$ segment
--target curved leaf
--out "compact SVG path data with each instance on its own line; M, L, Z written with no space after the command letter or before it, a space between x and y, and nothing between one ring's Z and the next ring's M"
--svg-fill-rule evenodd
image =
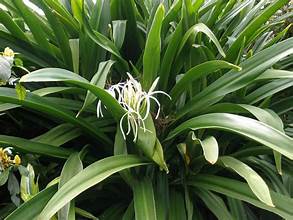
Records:
M220 160L224 165L224 166L229 168L235 171L236 172L246 180L249 186L256 196L263 202L269 206L270 206L274 207L268 187L264 180L251 168L247 165L239 160L229 156L224 156L220 158Z
M177 56L179 55L187 41L192 34L196 35L197 33L201 32L207 35L210 40L214 43L218 50L220 54L224 57L226 57L225 53L222 48L218 40L211 30L204 24L202 23L198 23L193 26L187 31L183 37L180 45L178 51Z
M173 138L182 132L188 129L196 130L204 128L209 128L225 130L240 134L246 137L250 138L271 148L279 152L289 158L293 160L293 150L291 146L293 145L293 139L274 128L267 125L263 123L253 119L241 116L225 113L212 113L193 118L183 123L176 128L172 131L170 133L167 140Z
M293 49L291 45L293 44L293 38L289 38L256 54L252 57L241 63L242 70L238 72L232 70L227 73L211 84L202 91L196 95L181 109L177 113L177 120L183 116L188 113L197 113L199 112L223 98L227 94L237 90L249 84L267 69L271 67L275 63L281 59L293 53Z
M65 159L73 152L72 150L54 146L47 144L37 142L33 141L27 140L26 139L12 136L0 135L0 143L3 144L15 147L16 149L20 151L38 154L43 155L52 156L50 157L65 158Z
M72 178L61 187L48 203L41 213L38 218L40 220L48 220L60 209L71 200L87 189L93 186L102 181L111 175L115 173L128 168L147 164L144 160L137 156L131 155L118 155L116 156L112 156L98 161L90 165Z
M64 69L54 68L43 68L45 69L38 70L30 73L24 76L20 80L20 82L51 82L49 81L59 82L57 81L65 82L76 85L88 90L99 98L111 113L118 121L124 113L123 109L113 97L107 92L103 89L91 84L84 78L74 73Z
M4 219L7 220L30 220L35 219L45 206L47 203L57 190L57 186L56 184L52 186L48 188L47 188L40 192L31 199L20 206Z
M188 182L189 185L194 186L208 190L214 191L236 199L244 201L249 203L260 208L273 212L286 219L291 219L293 215L293 211L292 209L293 203L293 199L271 191L271 196L275 207L269 206L258 200L251 190L247 184L242 182L227 178L213 175L198 175L191 178Z
M204 63L198 65L188 70L184 75L176 84L173 88L170 93L171 96L173 101L176 101L179 96L183 91L187 89L190 84L194 81L208 74L216 71L222 69L232 69L240 71L242 69L241 68L233 64L220 60L211 60L213 61L208 61Z
M106 143L111 143L111 140L102 132L97 130L82 119L77 119L73 116L72 112L66 110L52 102L49 101L44 98L39 96L32 93L27 93L25 100L19 100L14 89L1 87L0 90L0 101L2 101L23 106L40 112L45 113L54 117L70 123L76 125L95 138L99 138Z

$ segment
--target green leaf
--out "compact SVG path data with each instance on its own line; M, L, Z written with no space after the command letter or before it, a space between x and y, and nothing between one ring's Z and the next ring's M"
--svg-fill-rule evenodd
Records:
M111 175L115 173L128 168L147 164L144 160L139 157L132 155L119 155L106 158L98 161L90 165L76 175L63 185L47 204L38 217L38 219L43 220L48 220L60 209L71 200L87 189L93 186L102 181Z
M154 149L154 154L153 152L152 160L158 164L162 170L165 170L167 174L169 171L169 170L165 161L164 156L163 148L160 142L157 137Z
M221 162L225 165L224 166L229 168L233 170L245 179L253 192L260 200L269 206L275 207L274 206L269 190L268 186L259 174L257 174L254 170L244 163L232 157L228 156L222 156L224 157L220 157Z
M288 88L293 86L293 82L292 79L278 79L280 80L275 80L258 88L243 98L246 103L252 104L256 103L266 98L275 94Z
M207 190L201 189L199 189L195 191L195 194L200 197L200 198L212 213L220 220L232 220L234 219L229 212L222 198Z
M219 193L220 193L235 199L244 201L249 203L260 208L265 209L278 215L286 219L290 219L293 214L292 208L293 204L293 199L271 191L270 193L275 207L269 206L259 200L254 194L251 190L248 184L242 182L227 178L213 175L197 175L191 178L188 182L189 185L194 186Z
M201 146L203 150L203 153L205 158L209 163L214 164L217 162L219 153L219 149L217 140L212 136L211 136L209 137L208 137L203 140L198 139L194 137L192 137L192 139L198 141Z
M57 186L56 184L52 186L48 188L47 188L40 192L35 196L27 202L24 203L4 219L6 220L30 220L35 219L38 215L43 209L47 203L57 190Z
M76 214L77 214L83 217L93 220L100 220L92 214L82 209L76 207L75 210Z
M222 76L196 95L181 109L177 113L177 120L183 116L188 113L193 113L199 112L211 105L217 102L221 99L226 95L243 87L249 84L261 74L275 63L281 59L293 53L293 48L289 45L293 45L293 38L290 38L277 44L258 53L252 57L241 63L242 70L238 72L234 70L232 70Z
M170 73L172 66L172 64L175 59L175 58L177 51L177 47L178 49L180 42L181 37L182 39L183 31L183 21L181 20L177 26L175 30L170 38L171 38L166 50L166 51L162 59L162 63L160 67L160 76L159 85L161 90L166 91L167 91L168 82L170 81Z
M71 0L71 7L73 15L73 17L81 23L82 23L82 14L83 0Z
M75 127L76 126L66 123L64 124L59 125L40 135L31 139L33 141L54 146L58 146L58 147L74 139L75 138L79 137L82 133L80 129Z
M22 174L21 176L20 191L21 197L24 202L26 202L35 196L39 191L38 180L35 180L35 173L32 165L30 164L28 164L26 168L24 166L23 169L26 169L27 174L25 175Z
M17 83L15 87L17 95L19 99L20 100L24 100L26 96L26 91L25 87L24 87L19 83Z
M117 48L120 50L123 44L125 36L126 27L127 21L125 20L114 20L116 21L112 21L113 27L113 40Z
M83 22L85 30L88 36L97 44L114 55L121 63L124 67L126 69L128 69L128 63L122 57L118 49L114 43L106 37L100 33L96 31L93 30L90 26L87 20L84 15L84 17Z
M135 181L135 183L132 188L133 190L134 195L134 199L135 219L138 220L144 219L147 220L155 220L157 219L156 212L156 208L155 204L154 193L152 183L149 179L142 179L144 180L139 180Z
M170 199L170 204L168 212L168 219L171 220L178 220L178 219L182 220L186 220L186 211L184 198L181 192L173 189L171 189L170 192L169 201Z
M207 35L210 40L214 43L218 50L220 54L224 57L226 57L225 53L222 48L218 40L214 34L206 25L202 23L198 23L193 26L186 32L181 41L181 43L178 50L177 57L179 56L183 48L188 41L188 40L192 35L193 37L195 36L199 33L201 32Z
M170 133L167 140L173 138L184 131L188 129L196 130L206 128L208 128L224 130L239 134L256 141L279 152L288 158L293 159L293 149L290 147L293 143L293 139L290 137L277 130L276 129L256 120L241 116L231 114L227 113L212 113L199 116L191 119L183 123L176 128L172 131Z
M41 24L41 22L37 16L24 4L22 0L16 0L14 1L13 2L16 7L17 7L18 11L22 16L28 26L34 37L39 46L46 50L46 51L50 53L52 51L51 48L51 47L47 39Z
M60 179L59 183L58 188L59 189L67 182L73 177L79 173L83 168L82 161L81 161L79 153L72 153L65 163L61 172ZM70 209L75 207L74 201L71 201L71 202L62 208L58 213L58 219L61 219L68 220L69 218Z
M244 37L248 39L266 22L274 13L288 2L288 0L277 0L272 3L257 16L251 23L246 26L238 36L237 38L233 43L227 52L227 60L232 62L237 55L238 53L238 50ZM246 46L248 43L250 42L246 42Z
M7 181L10 173L10 169L8 169L10 168L6 169L2 172L1 170L0 174L0 186L3 186Z
M103 89L105 86L107 77L113 64L115 63L115 61L109 60L110 61L101 62L99 65L99 67L97 72L92 78L90 83L97 86L98 87ZM92 93L89 91L88 91L83 105L81 109L78 113L77 115L79 115L84 109L90 105L96 100L96 96Z
M164 7L161 3L157 9L156 13L146 40L145 50L143 56L143 77L142 82L144 90L148 90L151 86L153 82L158 74L160 63L161 41L161 31L162 23L165 11Z
M13 136L0 135L0 144L5 145L12 146L16 149L23 152L32 153L49 156L59 158L67 158L72 152L73 154L73 150L60 147L53 146L48 144L45 144L33 141L27 140L26 139Z
M48 100L43 97L41 97L32 93L27 93L25 100L20 100L16 97L16 93L13 89L1 87L0 90L0 101L3 101L14 104L21 105L27 108L33 109L40 112L45 113L54 117L78 126L83 129L83 131L89 134L94 138L98 137L106 143L111 143L111 141L103 132L96 130L93 126L89 125L86 121L77 118L73 116L73 113ZM35 77L31 77L32 73L24 76L30 77L30 80ZM45 73L42 75L46 77Z
M269 69L267 70L258 77L257 76L256 80L263 80L280 79L292 79L293 77L293 72L291 71L285 70Z
M56 40L60 49L61 54L64 62L69 67L67 68L72 69L72 56L69 43L69 39L68 35L65 30L65 28L58 19L53 12L44 1L41 1L37 0L37 4L43 10L45 14L49 24L53 31L55 36L56 36Z
M85 79L78 75L69 71L63 69L53 68L46 68L44 69L38 70L24 76L20 80L20 82L48 82L52 81L57 82L66 82L71 84L76 85L88 90L98 97L111 113L116 120L120 120L121 117L124 113L124 111L115 98L114 98L107 92L103 89L91 84ZM77 120L80 121L81 119Z
M69 44L71 52L72 58L73 67L73 71L77 74L79 73L79 61L80 63L79 56L79 39L69 39Z
M27 38L23 31L19 28L19 27L13 20L8 13L3 10L0 10L0 21L7 29L12 35L20 39L27 40Z
M204 63L198 65L188 70L181 79L177 82L173 88L170 93L173 102L175 102L183 91L188 89L188 86L194 82L196 80L209 74L221 69L234 69L239 71L242 69L241 68L225 61L219 60L215 60L211 61L208 61Z

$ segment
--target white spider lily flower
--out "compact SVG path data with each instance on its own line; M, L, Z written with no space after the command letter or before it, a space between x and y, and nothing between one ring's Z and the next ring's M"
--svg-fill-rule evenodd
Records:
M132 130L134 137L134 143L137 139L139 128L142 128L146 132L145 121L150 113L151 111L151 99L157 104L158 108L155 118L157 119L159 116L161 108L160 102L158 100L155 96L157 94L161 94L165 95L171 99L171 97L166 93L162 91L155 91L159 78L154 81L151 87L148 92L144 91L140 83L136 80L127 72L129 79L124 82L116 84L111 86L106 90L110 95L114 97L123 108L125 110L125 114L121 117L120 122L120 129L124 139L126 139L126 136L130 134L131 130ZM103 117L102 107L103 108L101 100L99 100L97 106L97 117ZM127 130L125 131L123 127L123 123L126 119L127 123Z
M2 54L2 56L0 56L0 85L2 84L6 84L7 80L8 82L10 78L12 73L11 69L13 64L14 57L14 53L11 49L7 47Z

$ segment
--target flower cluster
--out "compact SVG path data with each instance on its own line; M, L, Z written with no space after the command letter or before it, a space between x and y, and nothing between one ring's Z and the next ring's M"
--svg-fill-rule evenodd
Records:
M0 57L0 85L6 84L9 80L11 78L12 70L11 70L13 63L14 59L14 55L15 55L13 51L8 47L6 47L4 51L2 53Z
M17 155L16 154L12 160L11 156L12 158L12 153L11 149L13 148L9 147L6 147L8 148L0 148L0 173L7 169L8 168L12 166L16 166L20 165L21 161L20 157Z
M132 129L134 137L134 141L138 140L137 139L139 128L141 128L145 131L147 130L145 126L145 121L150 113L151 111L151 99L156 103L158 108L156 114L155 118L157 119L159 116L161 106L159 100L154 96L157 94L161 94L165 95L171 99L171 97L166 93L162 91L155 91L159 78L154 81L151 87L148 92L144 91L140 83L127 73L129 79L124 82L119 83L111 86L107 89L107 92L114 97L123 108L125 110L125 114L121 117L120 122L120 129L122 133L124 139L126 139L126 135L129 135ZM103 117L102 106L101 99L97 105L97 117ZM123 127L123 124L126 119L127 123L127 130L125 131Z

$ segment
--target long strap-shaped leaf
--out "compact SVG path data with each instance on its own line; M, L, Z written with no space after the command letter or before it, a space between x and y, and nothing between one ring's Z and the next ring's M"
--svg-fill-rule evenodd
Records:
M32 93L27 93L25 100L19 100L14 89L1 87L3 88L0 88L0 101L21 105L52 116L76 125L95 138L99 137L100 139L106 143L111 143L111 140L103 133L98 131L84 121L80 119L76 119L71 112L65 110L65 109L61 108L57 105L43 98Z
M231 61L235 57L238 52L239 46L245 36L247 39L253 35L272 15L279 9L289 1L287 0L277 0L268 7L260 14L248 25L246 27L239 35L227 52L227 60Z
M177 114L177 119L192 111L198 112L212 104L216 102L220 99L227 94L235 91L251 83L255 79L264 71L271 67L275 63L281 59L293 53L293 37L281 42L258 53L246 61L241 64L242 70L238 72L232 70L230 71L210 85L200 93L193 97L193 99L186 104Z
M219 60L214 60L212 61L208 61L204 63L198 65L194 67L187 71L184 75L176 84L173 88L170 93L173 102L177 100L178 96L185 90L186 90L191 83L196 80L208 74L216 71L222 69L234 69L239 71L242 69L241 68L225 61Z
M293 139L274 128L256 120L249 118L232 114L224 113L212 113L193 118L183 123L176 128L172 131L170 133L167 139L170 139L176 136L180 133L188 129L198 130L204 128L210 128L230 131L244 136L250 138L271 148L279 152L289 158L293 160Z
M160 63L161 41L161 35L160 37L162 23L165 11L164 8L163 4L160 4L160 5L157 9L155 16L147 38L146 43L145 50L143 56L143 82L144 89L148 90L151 87L152 83L155 79L159 69Z
M60 158L63 158L65 159L74 151L60 147L56 147L56 146L38 142L29 140L22 138L12 136L0 135L0 144L3 144L12 146L16 148L17 150L32 153Z
M239 160L229 156L224 156L219 159L224 165L226 167L231 169L237 173L245 179L253 192L258 198L258 199L268 205L274 207L273 201L272 201L268 186L267 186L266 182L262 179L262 177L246 164Z
M122 170L133 167L147 164L143 159L137 156L131 155L119 155L115 156L112 156L98 161L92 164L80 172L75 176L63 185L48 203L39 215L38 220L48 220L60 209L66 204L81 193L87 189L93 186L102 181L111 175Z
M20 206L8 216L4 219L7 220L30 220L35 219L45 206L46 204L49 200L54 194L57 190L57 186L56 184L40 192L31 199Z
M13 20L8 13L3 10L0 10L0 23L2 23L7 29L12 34L16 37L21 39L23 40L27 40L27 38L23 31L19 28L19 27Z
M38 70L24 76L20 79L20 82L48 82L52 81L56 82L61 81L76 85L91 91L92 93L100 99L107 108L108 111L112 114L115 119L119 120L124 113L124 111L122 108L114 98L107 92L105 90L94 85L89 83L87 80L80 76L70 71L64 69L54 68L43 68L45 69Z
M135 218L137 220L142 220L140 219L151 220L155 220L157 219L156 212L156 208L155 204L154 193L152 183L149 179L145 179L143 180L136 181L134 185L132 186L134 194L134 198Z
M221 177L212 175L198 175L190 179L188 183L189 185L198 187L217 192L236 199L248 202L249 203L260 208L265 209L277 214L286 219L292 219L293 213L292 206L293 208L293 199L271 191L272 200L273 200L275 207L269 206L258 200L249 187L248 184L228 178Z

